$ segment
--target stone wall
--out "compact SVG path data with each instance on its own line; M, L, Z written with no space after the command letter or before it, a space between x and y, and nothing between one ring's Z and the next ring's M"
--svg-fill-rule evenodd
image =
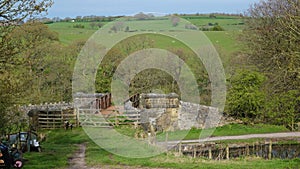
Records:
M178 112L178 129L183 130L187 130L193 128L191 127L200 128L206 128L217 127L219 124L221 114L219 113L217 108L191 103L184 102L180 102L180 106Z
M100 93L90 94L80 93L76 93L74 96L74 106L78 108L82 108L97 109L105 109L111 106L111 94L109 93Z
M217 108L191 103L179 101L179 96L173 93L169 94L155 94L152 93L148 94L141 94L140 99L140 105L141 123L146 127L150 124L154 125L158 131L163 131L184 130L188 130L194 127L197 128L206 128L217 127L221 119L221 114L219 113Z
M140 99L140 104L139 108L142 109L163 108L178 108L179 106L179 97L178 95L174 93L168 94L158 94L150 93L148 94L141 94Z

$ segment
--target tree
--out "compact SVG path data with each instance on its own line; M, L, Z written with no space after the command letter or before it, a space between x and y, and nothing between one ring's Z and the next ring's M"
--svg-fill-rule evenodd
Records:
M296 129L295 123L300 120L299 108L300 100L299 91L295 90L292 90L285 93L281 93L273 95L272 96L269 100L266 106L265 115L266 122L275 124L279 125L283 125L292 130Z
M134 18L136 18L138 20L145 20L150 18L149 15L145 14L142 12L139 13L135 15L134 14Z
M180 20L181 19L177 16L173 15L172 17L171 15L171 19L170 17L172 24L172 26L175 27L179 24Z
M2 24L5 23L11 24L16 23L25 19L25 18L34 16L43 12L46 12L48 7L49 7L53 4L53 0L5 0L0 2L0 20Z
M266 0L255 4L247 11L248 18L246 23L246 27L244 39L250 50L249 56L252 62L263 72L269 77L269 85L270 93L274 93L286 92L292 90L299 90L300 82L300 50L299 46L300 42L300 31L299 27L300 23L300 4L299 0Z
M10 39L11 34L9 33L14 30L15 26L26 18L31 18L43 12L46 12L48 7L52 6L52 0L6 0L0 2L0 33L1 31L0 40L0 100L0 117L9 117L10 109L13 105L17 103L15 98L19 98L22 92L22 88L23 82L20 78L22 74L16 69L21 67L25 60L16 57L22 50L18 43L15 39ZM14 118L18 119L17 114L13 114L16 116L1 120L0 135L5 134L5 133L9 127L15 124L10 124L10 119Z
M209 18L216 18L216 15L212 13L210 15L209 13Z
M232 76L230 80L231 84L231 87L228 93L227 100L226 109L226 113L231 116L241 119L246 123L261 119L264 106L265 102L265 93L261 89L262 85L266 78L261 74L257 72L246 70L239 70L236 74Z
M97 25L95 22L91 22L90 25L93 30Z
M250 7L246 14L246 28L244 32L244 40L249 48L248 53L251 62L258 67L260 71L268 77L265 87L270 102L265 110L269 122L279 124L277 120L281 120L282 124L288 125L290 129L294 128L294 123L300 121L299 116L300 104L296 104L294 108L295 100L300 97L300 50L299 46L300 42L300 0L265 0L255 4Z

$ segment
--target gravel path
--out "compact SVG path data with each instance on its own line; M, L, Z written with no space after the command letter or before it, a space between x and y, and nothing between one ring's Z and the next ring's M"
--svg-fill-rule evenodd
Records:
M182 143L191 143L208 142L216 141L231 140L242 140L256 138L281 138L296 137L300 138L300 132L286 132L284 133L277 133L259 134L239 135L237 136L227 136L211 137L203 139L193 140L172 141L168 141L168 144L177 144L181 142Z

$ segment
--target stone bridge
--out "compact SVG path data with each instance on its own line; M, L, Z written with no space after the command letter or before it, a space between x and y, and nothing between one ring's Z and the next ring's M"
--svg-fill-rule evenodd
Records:
M217 108L191 103L180 101L178 95L174 93L166 94L158 94L150 93L146 94L141 94L135 95L130 98L125 105L125 111L131 112L132 110L139 111L141 119L141 123L148 127L148 124L151 124L155 126L157 130L161 131L168 130L187 130L193 127L198 128L206 128L215 127L219 125L223 125L219 121L220 114ZM207 118L210 113L210 121L207 121Z
M134 122L136 122L147 128L150 124L155 126L156 130L161 131L170 130L168 131L177 130L187 130L193 127L198 128L211 127L215 127L222 124L218 124L218 119L209 119L213 122L207 124L208 113L213 115L210 117L219 117L219 113L217 108L191 103L180 101L179 97L176 93L164 94L147 93L149 94L137 94L132 96L124 102L124 108L120 114L125 117L129 117L134 114ZM80 115L85 114L85 115L90 114L92 115L97 114L108 108L112 105L112 98L110 93L100 93L90 94L78 93L74 95L74 103L58 103L26 106L25 109L27 113L31 118L33 125L42 128L55 128L62 127L65 120L72 121L79 126ZM102 123L107 123L105 118Z

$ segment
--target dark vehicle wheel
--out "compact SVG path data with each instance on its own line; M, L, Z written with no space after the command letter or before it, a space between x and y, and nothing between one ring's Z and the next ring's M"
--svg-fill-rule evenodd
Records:
M17 149L16 149L11 152L11 156L13 159L13 167L15 168L19 168L19 169L23 167L23 156L22 151L21 151Z
M18 160L14 162L14 168L18 168L19 169L23 167L23 162L20 160Z
M8 147L5 145L1 143L0 144L0 168L7 169L9 169L12 161L11 160Z

